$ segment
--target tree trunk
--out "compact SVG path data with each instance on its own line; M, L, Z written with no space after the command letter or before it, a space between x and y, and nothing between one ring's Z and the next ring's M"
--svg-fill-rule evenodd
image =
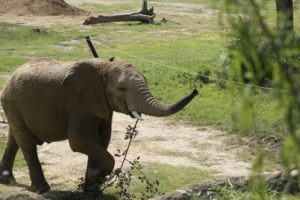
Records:
M278 30L284 31L286 32L293 31L294 27L293 10L293 0L276 0L277 19L277 26Z
M142 7L140 11L132 13L126 14L114 15L110 15L106 16L100 15L96 17L94 17L92 16L86 19L83 24L86 25L101 23L117 22L128 21L139 21L143 23L153 23L154 21L155 16L154 12L154 8L152 6L149 10L147 4L147 0L143 0Z

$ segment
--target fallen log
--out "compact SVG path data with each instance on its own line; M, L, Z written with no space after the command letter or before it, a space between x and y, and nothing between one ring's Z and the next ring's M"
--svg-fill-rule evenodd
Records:
M128 21L139 21L145 23L153 23L153 21L154 17L146 15L141 14L137 14L131 15L126 14L122 15L118 15L104 16L100 15L97 17L89 17L89 18L85 20L83 24L86 25L101 23L117 22Z
M140 11L132 13L127 14L113 15L103 16L105 15L100 15L96 17L92 16L86 19L85 20L83 23L84 25L88 25L100 23L118 22L129 21L139 21L143 23L153 23L155 16L154 9L152 6L149 10L147 4L147 0L143 0L142 7L142 8Z

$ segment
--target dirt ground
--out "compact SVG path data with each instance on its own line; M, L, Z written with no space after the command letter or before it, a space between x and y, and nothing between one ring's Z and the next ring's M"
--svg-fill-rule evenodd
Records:
M96 16L104 13L93 13L92 11L79 15L70 16L66 15L39 16L26 15L16 16L13 17L9 15L4 15L0 13L0 21L5 21L16 24L31 26L41 27L41 26L45 27L49 27L54 24L59 23L70 25L80 26L87 17L88 16ZM206 11L197 15L213 15L216 13L211 9L207 8L207 6L200 4L178 3L154 2L156 6L155 7L155 12L160 16L164 16L164 14L173 14L171 10L160 9L160 6L169 6L173 8L177 9L176 14L178 16L182 16L189 15L189 17L194 18L199 17L194 13L186 12L184 11L189 11L195 9L202 9ZM120 0L109 0L111 1L103 0L65 0L69 5L77 6L83 3L95 3L107 5L122 3L123 4L127 2L132 3L132 1ZM140 4L140 1L137 1L137 4ZM178 11L179 8L182 11ZM136 9L131 11L137 11ZM148 5L151 6L151 3ZM88 26L84 26L85 28Z
M138 126L139 134L132 144L129 155L129 160L141 156L141 163L155 162L179 166L190 166L212 171L214 175L222 177L243 176L248 176L251 162L243 161L236 158L237 151L246 151L248 147L236 146L231 146L229 142L238 139L233 135L229 135L209 127L198 127L181 123L176 123L164 118L157 118L145 116L144 121L139 122ZM87 159L85 155L72 152L67 141L62 141L40 146L38 152L48 182L53 185L66 185L70 187L69 189L75 189L78 179L84 175ZM115 113L113 123L113 131L111 144L109 150L112 154L117 153L117 149L125 150L128 141L124 140L126 126L134 124L135 120L123 114ZM26 194L33 198L38 196L27 191L27 186L30 185L28 173L26 168L14 172L19 186L5 186L1 185L0 195L7 197L15 193ZM7 127L1 125L1 134L7 134ZM120 159L116 158L116 167L120 165Z
M0 14L12 16L29 15L37 16L56 15L76 15L89 14L82 10L77 8L67 3L63 0L40 0L36 1L32 0L9 0L11 1L4 0L0 0L1 7L0 8Z

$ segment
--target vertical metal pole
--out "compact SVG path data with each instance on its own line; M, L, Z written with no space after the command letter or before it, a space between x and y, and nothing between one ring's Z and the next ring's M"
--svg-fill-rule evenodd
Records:
M95 58L99 58L99 57L95 49L89 36L86 36L85 38L88 45L94 57Z

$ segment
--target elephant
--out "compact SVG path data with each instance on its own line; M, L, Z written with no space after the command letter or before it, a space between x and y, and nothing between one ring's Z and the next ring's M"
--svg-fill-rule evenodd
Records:
M68 139L69 145L72 151L82 153L88 156L85 180L92 184L96 184L100 177L104 177L113 171L115 162L113 157L107 150L111 136L113 111L124 113L134 118L141 118L141 114L160 117L171 115L183 109L199 93L196 89L173 104L161 104L149 91L145 77L132 65L125 62L119 58L115 57L108 60L97 58L85 60L64 62L52 59L36 59L24 64L13 73L4 86L1 97L2 106L7 118L9 127L7 145L0 164L0 184L10 184L16 182L12 171L16 153L20 147L28 167L31 184L30 190L37 193L47 192L50 188L45 178L37 152L37 145L41 145L45 142L49 143Z

